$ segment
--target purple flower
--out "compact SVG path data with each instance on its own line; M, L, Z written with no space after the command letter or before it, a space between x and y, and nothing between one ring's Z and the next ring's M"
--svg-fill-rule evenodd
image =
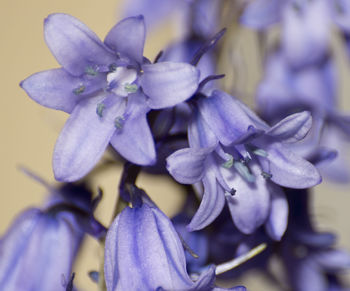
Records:
M130 0L125 2L124 15L129 16L141 14L145 16L145 21L148 26L153 26L163 21L173 15L176 17L176 24L179 24L182 34L188 36L189 33L193 34L197 37L202 37L206 38L211 36L219 30L220 18L220 9L222 4L222 0L211 1L213 0Z
M309 112L303 112L289 116L271 128L243 104L233 97L220 91L214 91L210 97L198 100L199 109L189 127L189 141L190 147L178 151L167 158L169 173L179 182L185 184L195 184L201 182L204 189L201 205L188 227L192 230L200 229L210 224L221 212L227 200L234 223L242 232L248 234L252 232L269 218L267 228L273 238L280 239L286 227L288 208L283 192L276 184L287 187L296 188L308 188L320 183L321 177L313 165L286 148L284 144L296 142L304 138L311 126L311 117Z
M345 182L350 180L350 173L345 161L346 157L345 145L350 134L350 121L349 116L339 113L337 95L337 76L333 62L330 58L319 64L307 66L299 70L295 70L289 66L282 51L275 51L267 59L265 67L265 76L258 88L257 93L257 101L259 110L263 117L273 123L280 119L285 117L288 113L309 110L312 114L314 122L309 135L301 142L293 146L294 151L316 164L325 176L337 182ZM338 150L338 156L335 160L336 153L333 149Z
M52 213L33 208L24 212L19 216L5 235L0 241L0 290L21 290L25 291L42 290L54 291L63 290L62 283L62 277L70 278L72 266L83 236L83 232L78 228L72 215L64 212L54 215Z
M214 286L215 276L215 267L211 266L195 279L191 278L186 271L186 262L183 247L177 233L168 217L157 208L148 205L147 203L131 208L128 207L123 210L114 221L109 230L106 238L105 261L105 278L108 291L125 290L171 290L192 291L227 290L244 291L245 287L238 287L229 289L219 288Z
M64 14L52 14L45 20L44 29L46 43L63 68L45 71L32 75L20 84L33 100L44 106L63 111L71 114L56 143L53 158L53 169L57 180L68 181L78 180L91 170L101 157L109 143L124 157L131 162L142 165L149 165L155 163L156 157L154 142L146 117L148 110L171 107L191 97L198 87L199 71L194 67L185 63L164 62L152 64L142 56L145 38L145 24L142 16L126 18L113 27L103 42L85 25L71 16Z
M249 27L260 30L265 29L269 26L276 23L281 22L282 28L282 32L281 36L283 49L285 53L287 61L294 67L300 67L306 64L312 64L321 60L329 51L331 40L332 23L335 23L344 32L349 31L350 26L349 15L350 10L346 1L328 0L302 1L296 0L253 0L246 8L241 18L241 23Z

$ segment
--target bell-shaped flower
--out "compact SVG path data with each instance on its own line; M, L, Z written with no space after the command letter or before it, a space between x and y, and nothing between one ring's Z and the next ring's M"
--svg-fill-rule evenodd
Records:
M211 1L211 0L160 0L130 0L124 3L124 11L123 15L127 16L131 16L140 14L144 15L146 24L149 28L158 24L158 25L166 19L173 18L177 21L174 21L177 26L180 36L188 36L189 32L197 36L196 37L204 38L209 37L214 34L218 30L220 23L220 9L223 2L222 0Z
M318 166L321 171L330 179L340 182L345 182L350 180L350 173L345 161L347 156L345 149L350 133L350 121L349 116L339 113L337 94L337 76L334 63L331 59L327 59L322 63L317 65L307 66L299 70L294 70L290 67L281 51L275 51L266 60L264 77L259 86L257 92L257 101L259 110L263 117L270 122L274 123L278 120L285 117L289 112L298 112L304 110L308 110L312 113L313 121L313 126L308 136L300 143L293 145L293 150ZM339 153L337 158L335 149Z
M188 227L192 230L200 229L211 223L221 212L227 200L234 223L243 232L247 234L251 233L268 219L268 230L274 239L280 239L286 227L288 208L284 193L276 184L286 187L297 188L308 188L320 183L321 177L313 165L286 148L284 143L293 143L305 137L311 125L311 117L307 111L289 116L271 128L247 107L233 97L220 91L214 91L210 97L198 100L199 110L189 127L189 139L190 147L178 151L167 158L169 173L179 182L185 184L194 184L202 181L204 190L201 205Z
M334 22L343 33L348 33L350 29L350 11L348 1L340 1L318 0L313 1L293 0L254 0L247 5L242 15L241 20L242 24L255 29L265 29L269 26L276 23L280 23L282 27L281 39L284 52L289 64L295 68L299 68L307 64L314 64L322 60L328 53L331 42L332 25Z
M64 181L76 181L89 172L100 159L109 143L126 159L136 164L147 165L155 163L156 157L154 141L146 117L149 110L175 106L191 97L198 87L199 70L187 63L163 62L151 64L143 55L145 36L144 20L142 16L127 18L115 25L107 35L103 42L86 26L74 17L64 14L52 14L45 20L44 31L46 43L62 68L39 72L24 80L21 85L31 98L40 104L50 108L64 111L71 114L56 143L53 158L53 167L56 179Z
M201 274L194 279L189 276L186 269L186 261L183 246L177 233L168 217L157 208L144 203L132 208L127 207L118 215L109 229L106 239L105 258L105 278L108 291L127 290L139 290L152 291L157 290L206 291L213 290L217 291L222 290L244 291L245 287L237 287L229 289L214 287L215 275L215 266L209 267Z
M33 208L22 213L16 220L5 235L0 239L0 290L17 290L30 291L36 290L59 291L63 290L62 283L62 278L70 278L73 263L83 237L83 232L77 226L76 222L72 216L64 212L53 215L52 213Z

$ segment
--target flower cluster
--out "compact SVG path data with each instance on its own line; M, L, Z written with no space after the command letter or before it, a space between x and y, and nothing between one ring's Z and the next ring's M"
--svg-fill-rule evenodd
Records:
M336 239L330 234L317 232L310 219L310 189L322 182L321 174L344 182L350 179L350 174L344 169L339 143L344 144L350 133L350 117L339 112L336 98L337 72L331 50L331 24L336 23L347 47L350 33L350 14L346 1L315 0L311 1L271 0L238 1L233 4L223 0L159 1L134 1L129 2L126 11L130 16L117 23L102 41L82 22L68 14L52 14L44 21L44 33L46 44L62 67L33 74L20 83L30 98L41 105L68 113L69 117L57 140L53 154L53 170L56 180L65 183L59 189L49 186L51 197L44 207L27 210L20 216L0 242L0 290L75 290L72 266L85 232L95 237L104 249L103 268L90 274L101 290L193 291L246 290L243 286L219 287L215 277L235 278L250 268L257 268L266 273L270 259L277 256L285 269L284 284L297 291L344 290L337 273L350 267L350 256L332 246ZM277 44L267 51L263 77L256 91L257 113L223 88L218 80L225 77L218 69L218 58L223 49L222 42L233 41L225 36L226 29L220 30L223 9L231 6L239 15L231 20L256 29L263 39L271 25L280 23L282 28ZM102 196L94 198L86 187L97 163L104 165L102 158L108 147L115 153L113 163L124 162L124 170L120 181L118 201L111 226L105 227L92 215ZM187 190L187 199L183 210L172 220L165 215L145 192L136 186L137 175L143 170L153 173L170 175ZM184 20L183 39L169 46L152 61L143 56L147 23L149 28L173 10L179 10ZM66 279L65 285L60 280L63 274Z

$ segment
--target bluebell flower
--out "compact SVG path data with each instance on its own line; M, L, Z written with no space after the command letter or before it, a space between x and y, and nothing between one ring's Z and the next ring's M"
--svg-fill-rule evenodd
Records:
M149 165L155 163L156 157L154 142L146 117L149 110L170 107L180 103L189 98L198 88L199 72L195 67L185 63L163 62L152 64L142 56L145 38L145 24L142 16L126 18L113 27L103 42L87 27L77 19L65 14L52 14L45 20L44 29L46 43L63 68L40 72L31 76L20 84L34 101L47 107L64 111L71 114L56 143L53 158L53 169L57 180L68 181L78 180L91 170L101 157L109 143L124 157L131 162L142 165Z
M118 215L109 229L106 239L105 260L105 275L107 291L126 290L168 290L191 291L199 290L203 291L216 290L227 290L244 291L245 287L238 287L227 289L214 286L215 278L215 266L208 267L205 271L194 279L188 275L186 268L186 261L183 246L174 227L168 217L157 208L144 203L132 208L127 207Z
M350 171L346 164L346 146L350 132L350 127L349 116L339 112L339 106L337 96L337 76L333 60L329 58L318 64L307 66L301 69L295 70L289 66L282 51L278 50L270 54L266 60L264 77L257 89L257 107L262 116L272 123L273 123L291 113L309 110L314 118L313 126L308 137L297 145L293 145L293 150L304 157L316 164L325 176L335 181L342 182L346 182L350 180ZM337 158L334 149L339 153Z
M193 34L197 37L209 37L219 30L220 19L220 9L223 1L219 0L214 1L208 0L131 0L125 1L123 14L126 16L131 16L140 14L144 15L147 26L151 27L162 22L166 19L169 19L169 16L174 15L176 20L176 24L182 24L179 28L181 34L188 37L190 33Z
M350 26L349 21L350 10L347 5L347 1L327 0L304 1L296 0L254 0L246 7L241 18L241 23L252 28L262 30L277 22L282 24L281 42L287 61L294 67L300 67L306 64L312 64L319 61L330 51L332 24L335 23L341 31L348 31Z
M210 224L221 212L227 200L234 223L244 233L249 234L265 222L271 213L267 228L269 229L273 238L280 239L286 227L287 221L288 207L283 192L276 184L287 187L296 188L308 188L320 183L321 177L313 165L286 148L284 144L293 143L304 138L311 126L311 117L309 112L303 112L289 116L271 128L248 108L235 98L221 91L214 91L210 97L198 100L199 109L189 126L188 135L190 147L178 151L167 158L169 173L179 182L185 184L191 184L202 183L204 189L201 205L187 228L191 230L198 230Z
M63 290L62 283L62 277L69 278L71 273L72 266L83 237L83 231L78 228L74 217L64 212L54 215L36 208L32 208L22 213L16 220L5 235L0 239L0 290L21 290L26 291L43 290L54 291Z

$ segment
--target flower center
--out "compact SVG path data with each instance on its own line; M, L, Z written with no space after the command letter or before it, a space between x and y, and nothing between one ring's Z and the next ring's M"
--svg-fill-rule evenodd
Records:
M137 81L137 71L134 69L129 69L125 67L117 67L116 69L107 74L108 90L119 96L123 97L127 97L129 93L134 93L138 90L138 86L135 81Z

